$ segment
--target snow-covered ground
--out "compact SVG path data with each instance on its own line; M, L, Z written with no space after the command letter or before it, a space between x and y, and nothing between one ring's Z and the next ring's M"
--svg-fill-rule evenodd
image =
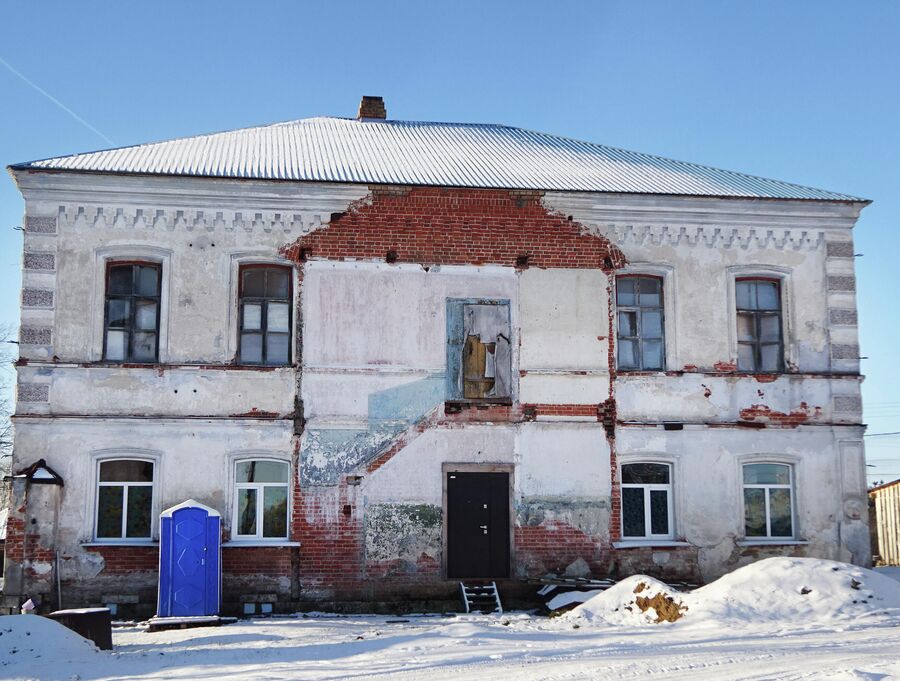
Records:
M688 607L676 622L656 624L652 607L623 616L613 625L611 612L657 594L648 578L633 577L564 616L552 618L517 613L501 616L338 617L318 616L246 621L222 627L148 633L138 626L114 630L115 653L98 652L54 622L34 616L0 617L0 678L5 679L316 679L546 679L563 680L643 677L649 675L697 679L900 679L900 583L868 571L826 561L772 558L731 574L730 585L722 580L692 594L665 593ZM646 586L633 593L642 579Z

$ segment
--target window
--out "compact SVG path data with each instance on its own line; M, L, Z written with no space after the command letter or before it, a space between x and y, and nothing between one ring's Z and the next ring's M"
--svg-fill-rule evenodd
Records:
M792 469L790 465L767 463L743 465L743 494L744 500L745 534L746 538L793 538L792 473Z
M783 368L783 347L780 285L777 281L758 279L738 279L735 283L738 348L738 369L742 371L758 372L780 372Z
M448 398L453 399L509 401L511 394L511 355L509 301L465 300L447 300L448 348Z
M291 313L291 268L282 266L245 265L240 268L240 332L239 355L241 364L286 365L290 363Z
M160 314L160 265L155 263L137 263L111 262L107 265L104 355L105 360L141 363L152 363L157 361Z
M134 460L112 460L99 462L97 500L96 539L151 539L154 466L152 461Z
M662 280L655 276L619 276L616 281L617 326L617 365L620 370L662 370L665 366L665 354L663 324L663 297Z
M669 539L673 538L671 468L668 464L648 463L635 463L622 465L622 536L627 539Z
M234 537L241 539L286 539L288 524L288 497L289 465L285 462L266 460L238 461L236 467L234 517Z

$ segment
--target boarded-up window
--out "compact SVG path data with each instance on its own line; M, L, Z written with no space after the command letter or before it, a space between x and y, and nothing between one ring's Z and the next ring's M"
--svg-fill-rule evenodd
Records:
M507 400L511 395L511 357L509 301L452 299L447 301L448 351L448 399L483 400Z

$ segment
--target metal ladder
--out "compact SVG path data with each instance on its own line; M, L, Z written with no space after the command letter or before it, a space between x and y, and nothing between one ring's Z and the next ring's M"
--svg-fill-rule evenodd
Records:
M469 613L475 610L482 612L486 612L487 605L492 609L489 612L497 614L503 614L503 610L500 599L496 583L492 582L478 585L468 585L464 582L460 582L461 593L465 608L465 612Z

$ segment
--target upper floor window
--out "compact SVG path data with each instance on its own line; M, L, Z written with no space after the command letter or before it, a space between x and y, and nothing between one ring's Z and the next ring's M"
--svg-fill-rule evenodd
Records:
M448 351L448 398L471 400L508 400L511 396L511 342L509 301L452 299L447 301Z
M621 488L622 492L622 536L626 539L669 539L673 538L671 467L667 464L649 463L622 464Z
M99 465L98 483L96 502L96 514L95 533L97 539L151 539L154 468L154 462L136 459L117 460L101 461Z
M742 371L759 372L779 372L783 370L783 357L784 353L782 327L781 297L779 281L764 279L739 279L735 282L738 352L738 369Z
M663 280L657 277L624 275L616 279L617 331L617 365L619 370L661 370L665 368L665 354L663 324Z
M291 361L290 343L291 335L291 268L283 266L259 265L243 265L240 270L239 306L240 310L240 332L239 355L241 364L286 365Z
M750 538L793 538L792 469L790 465L769 463L756 463L743 465L743 485L745 528L745 537Z
M237 461L236 467L234 517L234 537L241 539L286 539L288 532L288 500L289 464L285 462L266 460Z
M159 263L139 262L109 262L107 268L105 314L104 360L143 363L157 362L160 318L160 267Z

